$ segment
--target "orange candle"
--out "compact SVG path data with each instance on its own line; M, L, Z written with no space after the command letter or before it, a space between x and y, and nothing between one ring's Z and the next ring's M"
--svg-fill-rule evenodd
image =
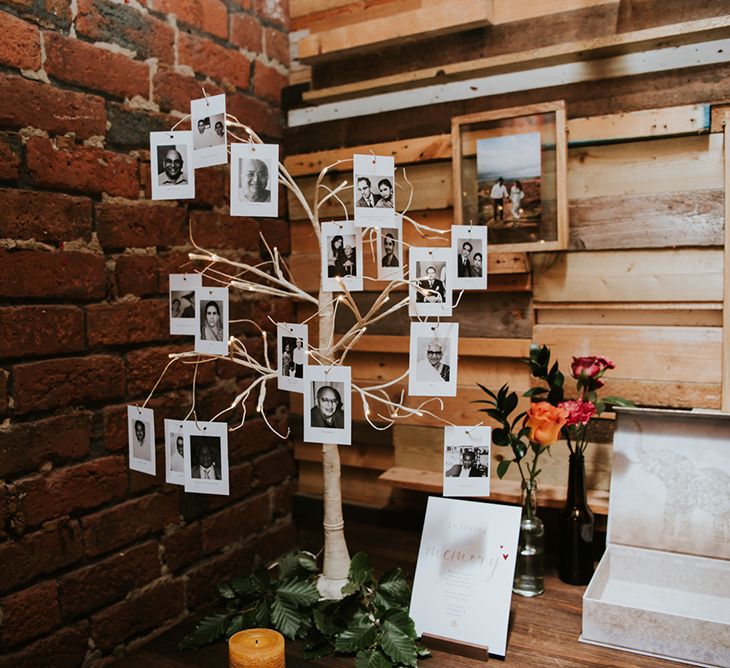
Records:
M276 631L268 629L248 629L234 634L229 640L229 668L285 668L285 644L284 637Z

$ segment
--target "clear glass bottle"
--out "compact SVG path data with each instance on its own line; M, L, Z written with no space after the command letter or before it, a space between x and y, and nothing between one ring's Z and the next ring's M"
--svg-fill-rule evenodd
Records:
M515 573L513 584L513 592L526 597L534 597L544 593L544 528L543 523L537 516L537 481L522 481L522 513Z

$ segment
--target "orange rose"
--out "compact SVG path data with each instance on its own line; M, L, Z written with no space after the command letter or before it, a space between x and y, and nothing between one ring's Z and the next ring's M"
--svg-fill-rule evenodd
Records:
M565 425L568 415L567 409L560 407L553 406L547 402L538 402L530 404L525 425L530 428L530 433L529 437L531 441L542 446L548 446L556 442L558 439L561 428Z

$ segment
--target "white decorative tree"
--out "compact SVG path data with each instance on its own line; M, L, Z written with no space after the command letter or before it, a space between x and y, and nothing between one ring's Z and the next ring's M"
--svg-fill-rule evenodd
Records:
M349 352L369 326L406 306L410 298L406 296L390 306L391 291L409 282L395 279L387 284L366 313L360 311L345 283L341 281L342 293L336 296L320 289L317 298L298 287L276 247L271 248L262 234L261 237L271 260L255 265L231 260L199 247L192 239L195 251L188 254L191 260L207 263L200 273L211 280L233 288L268 296L293 299L314 304L319 323L319 338L317 347L310 346L309 357L316 363L329 366L342 364ZM340 477L341 469L338 445L323 444L324 554L322 574L317 587L324 598L338 599L347 580L350 558L345 538ZM257 409L271 430L284 439L289 435L278 433L268 420L263 409L268 381L277 379L277 366L269 361L266 331L257 324L249 321L259 329L263 342L263 363L254 358L240 339L230 336L228 356L205 355L205 359L222 358L241 365L254 372L255 378L231 403L222 413L241 407L242 420L235 430L243 426L246 416L246 402L258 387ZM360 396L366 420L376 429L387 429L400 419L427 414L451 424L424 407L432 401L444 406L439 398L428 399L415 407L404 406L404 391L396 401L392 400L386 390L404 381L408 375L408 369L398 377L380 385L360 387L353 383L352 390ZM320 222L320 209L332 197L340 202L347 218L347 208L337 194L349 187L345 180L332 190L322 183L327 171L351 160L342 160L322 169L316 182L312 205L308 201L283 164L279 164L278 181L298 199L307 215L318 240L321 254L326 252ZM240 141L263 143L255 132L232 116L227 115L228 134ZM355 323L335 341L335 316L338 301L354 314ZM427 239L427 231L441 235L445 232L417 222L404 213L398 215L411 224ZM165 371L175 361L202 357L198 352L173 353ZM384 427L371 421L370 401L380 406L375 415L383 421ZM213 265L231 267L235 275L212 269ZM247 140L235 135L231 128L239 128L247 134Z

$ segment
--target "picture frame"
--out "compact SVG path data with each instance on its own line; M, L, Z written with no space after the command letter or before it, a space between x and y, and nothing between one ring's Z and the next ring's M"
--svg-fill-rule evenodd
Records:
M568 244L568 211L566 177L567 156L566 110L564 101L552 101L537 104L482 112L452 118L452 161L454 196L454 225L484 225L489 229L489 246L499 252L528 252L565 250Z

